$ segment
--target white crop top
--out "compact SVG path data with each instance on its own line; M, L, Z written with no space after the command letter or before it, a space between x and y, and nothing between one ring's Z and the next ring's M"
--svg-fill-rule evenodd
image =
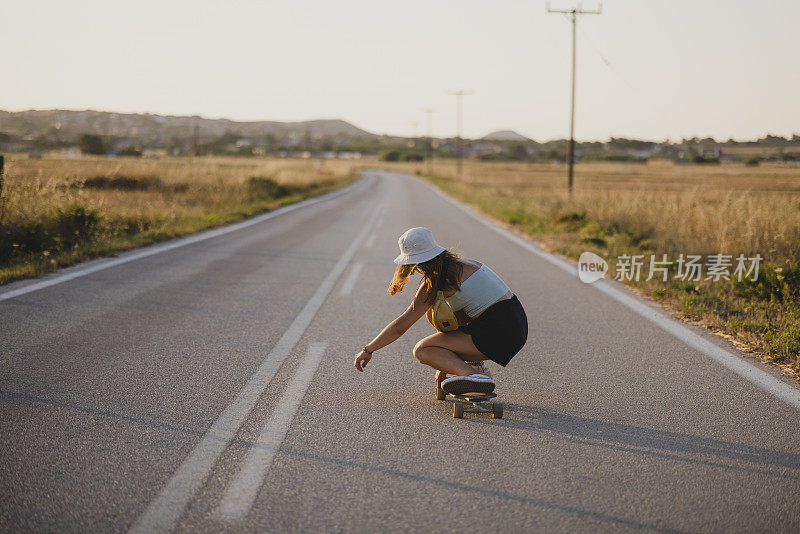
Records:
M504 296L510 289L497 274L484 264L479 269L462 282L459 290L446 300L454 311L463 310L471 318L483 311Z

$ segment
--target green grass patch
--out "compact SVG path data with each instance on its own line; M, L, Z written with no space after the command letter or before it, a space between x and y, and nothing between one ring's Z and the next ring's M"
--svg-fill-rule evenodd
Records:
M217 199L196 216L176 216L167 212L133 218L104 215L101 210L77 204L44 213L29 221L0 223L0 285L19 279L41 276L56 269L97 257L112 255L125 250L155 243L233 222L342 187L356 180L359 176L354 174L342 179L313 182L303 186L289 186L280 183L272 177L251 177L241 186L231 185L232 190L222 203ZM116 191L134 194L144 192L173 195L177 202L189 188L181 184L166 185L156 177L100 176L72 182L71 188ZM190 203L203 206L203 199L187 198ZM238 195L236 187L242 188Z

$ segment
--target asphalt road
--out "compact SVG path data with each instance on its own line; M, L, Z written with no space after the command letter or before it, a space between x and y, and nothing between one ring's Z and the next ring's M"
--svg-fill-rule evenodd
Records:
M233 229L90 263L41 280L13 284L0 290L0 530L69 532L376 531L631 532L796 532L800 530L800 406L798 388L771 369L741 356L723 340L666 318L652 306L611 283L586 285L556 260L474 218L415 178L375 171L345 191ZM529 343L507 368L492 367L506 414L502 421L474 415L455 421L448 403L434 400L433 371L412 359L412 347L433 329L421 321L394 344L376 353L363 375L351 366L355 353L408 305L414 289L393 297L386 294L400 233L413 226L430 226L440 243L487 264L507 282L528 311Z

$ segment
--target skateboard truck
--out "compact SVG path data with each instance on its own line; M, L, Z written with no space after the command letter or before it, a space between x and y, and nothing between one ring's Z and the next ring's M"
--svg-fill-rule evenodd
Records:
M436 400L449 400L453 402L453 418L463 418L465 413L491 413L493 419L499 419L503 417L503 404L499 402L488 402L497 396L496 392L484 394L478 393L456 394L447 393L437 385L436 396Z

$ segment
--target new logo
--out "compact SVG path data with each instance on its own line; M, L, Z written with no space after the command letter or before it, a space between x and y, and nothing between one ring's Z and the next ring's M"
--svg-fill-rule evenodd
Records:
M608 264L603 258L591 252L586 251L580 255L578 265L578 274L581 281L585 283L592 283L603 278L608 270Z

